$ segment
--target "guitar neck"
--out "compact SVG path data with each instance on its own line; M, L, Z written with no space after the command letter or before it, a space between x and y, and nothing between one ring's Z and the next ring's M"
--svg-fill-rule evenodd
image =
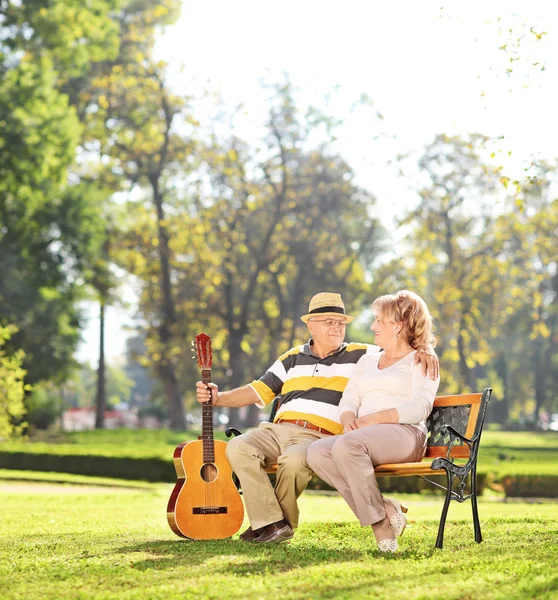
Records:
M213 463L215 460L214 439L213 426L213 406L211 400L202 404L202 433L201 437L203 442L203 457L204 463ZM206 384L211 383L211 369L202 369L202 382Z

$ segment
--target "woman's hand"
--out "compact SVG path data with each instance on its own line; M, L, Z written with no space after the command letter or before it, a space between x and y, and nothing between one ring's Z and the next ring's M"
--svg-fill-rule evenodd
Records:
M358 429L357 423L357 419L352 419L351 421L347 422L344 426L344 433Z
M211 398L213 406L217 403L218 392L218 386L212 382L207 384L199 380L196 384L197 401L202 404L207 403Z
M342 413L340 417L340 421L344 429L344 433L357 429L356 422L356 414L350 411L345 411L347 412Z
M377 422L375 418L375 413L364 416L360 417L359 417L355 420L356 428L358 429L371 425L375 424Z
M344 425L344 432L352 431L371 425L375 423L373 415L367 415L361 417L355 418L350 421Z

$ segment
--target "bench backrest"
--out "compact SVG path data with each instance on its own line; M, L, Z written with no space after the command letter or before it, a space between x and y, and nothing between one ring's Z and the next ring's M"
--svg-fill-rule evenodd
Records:
M426 458L446 457L450 438L449 434L442 435L441 428L445 425L450 425L460 433L471 440L482 428L486 411L486 406L490 398L491 389L487 389L482 393L477 393L457 395L439 396L435 398L432 412L427 420L428 434ZM467 444L455 444L451 451L451 457L458 458L468 458L471 453Z
M435 398L433 409L427 421L428 433L427 447L425 458L446 457L450 438L449 434L442 435L441 428L445 425L450 425L460 433L470 439L476 436L482 429L487 405L490 399L492 390L487 388L481 393L476 393L456 395L439 396ZM451 458L468 458L470 454L469 447L465 444L457 444L452 447ZM273 404L269 420L273 422L278 406L278 397Z

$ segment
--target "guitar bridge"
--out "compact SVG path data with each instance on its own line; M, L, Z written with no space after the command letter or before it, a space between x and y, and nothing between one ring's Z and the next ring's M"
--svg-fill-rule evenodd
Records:
M227 514L227 506L206 506L204 507L193 507L192 511L194 515L195 514Z

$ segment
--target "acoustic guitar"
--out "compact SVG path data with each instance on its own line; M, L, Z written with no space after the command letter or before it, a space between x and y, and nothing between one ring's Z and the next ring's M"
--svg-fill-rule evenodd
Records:
M177 480L167 506L167 520L172 531L181 537L199 540L207 540L227 538L233 535L240 529L244 515L244 507L239 493L232 479L232 469L226 457L226 442L213 439L213 407L210 401L202 405L202 435L196 440L182 443L175 449L173 457ZM210 337L201 332L195 339L198 361L202 374L202 381L207 384L211 381L212 354Z

